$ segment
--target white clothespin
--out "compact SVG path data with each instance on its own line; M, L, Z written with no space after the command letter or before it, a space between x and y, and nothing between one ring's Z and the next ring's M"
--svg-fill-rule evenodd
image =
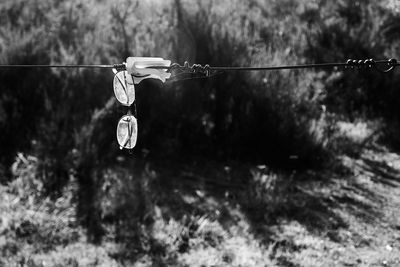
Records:
M164 83L169 77L170 79L171 73L167 73L167 69L161 69L151 68L152 66L165 67L170 67L172 61L168 60L164 60L163 58L149 57L128 57L126 61L126 69L128 73L132 75L135 84L139 84L142 80L151 78L152 79L156 79L160 80Z

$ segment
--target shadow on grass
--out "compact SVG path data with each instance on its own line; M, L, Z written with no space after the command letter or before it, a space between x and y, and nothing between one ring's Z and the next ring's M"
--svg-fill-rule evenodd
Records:
M365 162L364 170L373 173L373 178L374 182L378 183L382 183L388 186L394 187L398 187L399 186L400 178L400 173L396 170L385 163L380 161L376 161L369 159L366 158L362 160Z
M160 243L153 236L152 230L157 216L161 216L166 222L171 218L181 222L188 218L197 218L205 215L212 221L217 221L227 232L242 219L237 214L238 210L244 215L250 226L250 230L261 243L272 244L291 250L301 250L293 244L277 239L273 229L283 221L296 221L311 233L328 238L334 242L344 242L340 230L350 228L348 218L344 218L342 211L346 212L362 222L371 223L379 221L382 216L379 204L383 203L383 197L373 190L373 186L368 186L358 182L353 174L355 170L345 166L339 166L340 172L308 172L294 174L276 173L265 168L254 167L248 164L232 162L214 162L207 159L174 158L145 160L137 158L135 164L125 171L133 177L121 183L127 195L119 195L125 202L103 219L103 223L116 229L115 241L121 244L119 251L111 256L120 261L127 259L134 262L141 255L149 255L154 262L161 263L168 257L167 244ZM363 158L362 164L355 166L362 175L368 175L373 182L385 186L398 186L400 172L378 160ZM199 226L191 222L185 223L189 230L173 241L179 239L178 254L190 251L189 241ZM161 211L156 215L155 208Z

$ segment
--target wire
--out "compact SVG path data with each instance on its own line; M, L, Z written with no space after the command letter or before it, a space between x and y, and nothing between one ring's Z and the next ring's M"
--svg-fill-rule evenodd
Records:
M392 71L395 67L400 66L400 63L394 58L386 60L378 60L376 61L372 59L362 60L358 60L350 59L345 62L333 63L323 63L309 64L293 65L271 66L265 66L255 67L251 66L247 67L237 67L217 66L213 67L208 65L193 64L191 67L188 62L185 62L183 66L176 63L174 63L170 66L151 66L147 68L156 69L164 69L171 72L176 71L180 73L201 73L208 77L211 71L268 71L273 70L296 69L319 68L350 67L348 68L374 68L379 71L385 73ZM89 68L93 69L97 68L104 69L109 69L126 70L125 64L101 65L97 64L91 65L50 65L16 65L6 64L4 65L0 65L0 68ZM378 64L384 64L388 67L385 69L378 68Z
M7 64L3 65L0 65L0 68L97 68L108 69L116 67L113 65L69 65L16 65Z
M273 70L294 69L303 69L307 68L328 67L337 67L346 66L346 63L325 63L323 64L315 64L295 65L289 65L277 66L257 67L210 67L211 70L235 71L250 71L269 70Z

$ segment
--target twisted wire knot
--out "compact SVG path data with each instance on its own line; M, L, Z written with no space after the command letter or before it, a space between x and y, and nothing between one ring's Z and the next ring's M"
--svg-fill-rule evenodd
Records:
M398 65L398 63L397 59L393 58L392 58L388 60L388 64L389 66L393 66L394 67Z
M126 66L123 62L122 64L114 64L113 67L115 70L119 72L120 71L126 70Z
M346 67L355 68L373 68L378 71L382 73L387 73L393 71L398 64L397 60L393 58L390 59L385 61L378 61L378 62L372 59L361 60L349 59L348 59L346 63ZM385 69L378 67L378 63L385 63L388 67Z
M210 65L206 64L207 65L196 64L190 65L188 61L185 61L183 66L177 63L172 63L169 69L171 71L177 70L184 73L198 73L203 74L207 77L210 76L211 69Z

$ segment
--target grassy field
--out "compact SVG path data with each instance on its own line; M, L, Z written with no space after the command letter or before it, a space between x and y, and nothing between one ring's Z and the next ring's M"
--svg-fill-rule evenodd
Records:
M352 155L339 155L331 166L323 170L286 173L277 173L269 170L267 166L233 162L211 162L205 159L161 159L145 160L133 159L123 167L116 167L104 172L103 194L98 197L103 238L98 244L89 241L85 232L76 220L76 202L73 196L77 186L72 177L61 198L55 200L45 199L39 193L42 185L39 180L29 175L34 167L35 158L19 154L14 167L19 177L9 184L0 188L0 266L400 266L400 155L390 151L382 145L371 143Z

